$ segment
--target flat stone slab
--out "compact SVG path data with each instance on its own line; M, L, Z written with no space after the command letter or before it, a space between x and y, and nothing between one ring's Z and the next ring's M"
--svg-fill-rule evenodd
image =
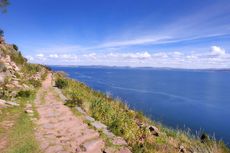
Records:
M65 102L67 100L68 100L63 94L61 90L56 87L54 87L55 90L58 94L61 100Z
M15 106L19 106L19 104L14 102L7 101L0 99L0 105L6 105Z
M6 104L14 106L19 106L19 104L14 102L11 102L7 101Z
M106 129L104 129L103 132L108 138L112 138L116 137L113 133Z
M89 116L85 116L85 118L86 120L91 122L95 122L95 119Z
M80 112L81 114L86 115L86 113L82 108L78 107L76 107L76 110Z
M107 129L107 126L97 121L91 123L93 127L95 127L97 129Z
M112 142L114 145L119 145L126 146L127 144L127 143L123 138L119 137L115 137Z
M97 146L103 146L104 144L104 142L100 139L93 139L91 140L90 140L82 144L81 147L82 151L89 152L90 151L94 151L95 148L97 148Z

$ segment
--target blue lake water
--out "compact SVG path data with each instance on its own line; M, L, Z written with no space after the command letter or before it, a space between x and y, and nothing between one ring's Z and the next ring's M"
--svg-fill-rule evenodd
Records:
M114 97L119 97L132 108L144 112L145 115L170 127L177 128L190 128L193 132L202 130L212 135L215 134L215 138L222 139L227 143L230 144L230 71L206 71L184 70L148 69L150 68L124 68L102 67L58 67L52 66L53 70L66 72L70 77L78 80L86 84L94 89L109 93Z

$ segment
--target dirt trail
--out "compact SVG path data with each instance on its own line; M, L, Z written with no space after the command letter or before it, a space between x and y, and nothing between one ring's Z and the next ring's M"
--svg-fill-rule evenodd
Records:
M84 123L82 119L75 117L74 115L68 107L64 106L62 101L57 96L55 92L52 88L52 75L49 73L47 79L43 83L41 88L38 92L36 97L35 102L36 107L39 114L39 118L37 122L38 127L37 127L35 135L39 143L41 148L44 153L76 153L80 152L89 153L101 153L105 145L103 141L99 136L98 132L90 128Z

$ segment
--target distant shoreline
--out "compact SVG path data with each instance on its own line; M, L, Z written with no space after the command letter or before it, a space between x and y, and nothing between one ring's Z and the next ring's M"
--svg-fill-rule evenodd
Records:
M189 71L225 71L230 72L230 68L203 68L205 69L199 68L179 68L163 67L139 67L123 66L112 66L96 65L47 65L45 66L52 67L64 67L81 68L106 68L123 69L141 69L145 70L143 69L152 70L172 70Z

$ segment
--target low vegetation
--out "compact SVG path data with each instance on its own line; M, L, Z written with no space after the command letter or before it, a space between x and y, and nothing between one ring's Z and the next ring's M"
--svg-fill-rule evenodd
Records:
M30 84L34 87L37 88L41 87L41 80L29 79L28 82ZM42 79L43 79L43 78L42 77Z
M32 103L33 99L34 101L34 96L30 96L29 98L20 98L16 100L19 101L20 105L19 107L6 108L2 110L2 114L0 114L4 117L0 119L0 123L6 121L11 122L13 125L7 128L2 127L2 129L0 126L1 131L0 136L2 132L3 133L6 134L6 138L7 144L3 149L3 153L39 153L42 151L39 149L39 145L36 140L34 134L34 128L35 126L28 115L24 112L25 105L28 103Z
M60 79L60 78L55 81L55 86L60 89L61 89L67 86L67 81L63 79Z
M107 125L112 132L119 136L123 137L128 143L134 153L138 153L145 152L143 153L164 152L181 152L185 151L194 152L206 152L225 153L230 152L230 150L226 147L222 141L216 141L213 139L206 139L201 140L199 135L193 135L189 132L178 130L171 129L163 126L162 125L151 120L144 116L142 113L129 109L129 107L119 100L111 98L100 92L95 91L88 87L82 83L68 78L62 74L56 74L55 78L60 87L69 100L67 101L66 105L73 107L76 105L80 106L89 114L96 119ZM153 134L149 128L149 126L153 126L159 129L159 135Z
M28 98L32 96L33 95L33 91L29 90L22 90L17 93L16 97L24 98Z

